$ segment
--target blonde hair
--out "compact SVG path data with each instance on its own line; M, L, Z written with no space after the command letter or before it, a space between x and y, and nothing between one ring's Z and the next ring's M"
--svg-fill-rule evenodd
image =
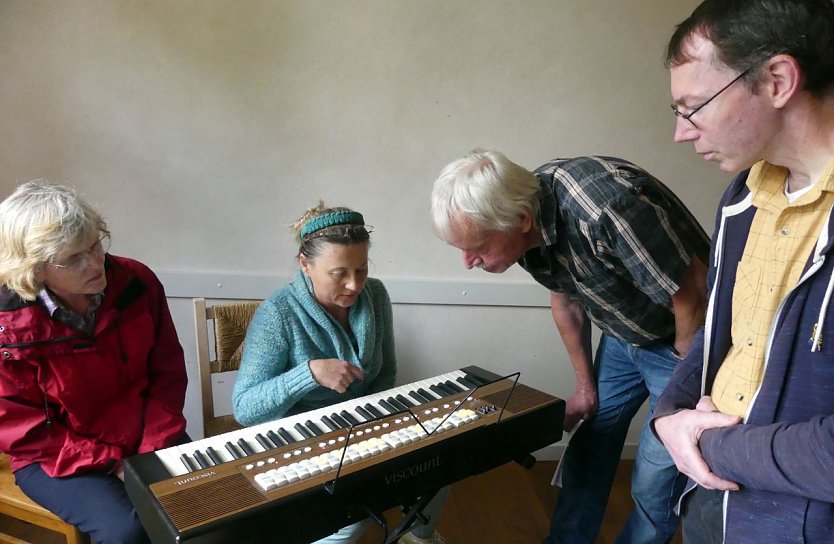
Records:
M540 185L537 177L530 171L509 160L501 153L496 151L476 149L465 156L448 164L441 172L433 186L431 208L432 223L436 234L446 242L455 235L455 222L466 219L482 230L505 232L519 225L523 214L527 213L534 217L538 214Z
M42 273L44 265L73 250L81 248L95 232L109 234L105 223L100 215L70 187L50 183L45 180L39 179L22 184L0 204L0 284L26 300L34 300L42 287Z

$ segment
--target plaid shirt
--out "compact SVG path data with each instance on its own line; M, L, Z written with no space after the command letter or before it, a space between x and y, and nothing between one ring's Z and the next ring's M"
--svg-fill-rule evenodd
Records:
M50 316L57 321L72 327L84 333L89 334L93 331L96 312L100 305L103 297L102 293L96 294L92 296L90 305L87 310L84 316L80 315L65 307L48 289L44 287L39 291L38 298L47 310Z
M518 262L538 282L553 291L566 293L572 299L582 303L590 319L604 331L632 344L643 345L675 335L675 325L670 296L679 289L678 282L694 254L704 263L708 262L709 240L701 226L679 199L665 186L642 169L624 160L610 157L582 157L571 159L558 159L542 166L534 172L541 184L538 219L542 235L542 246L527 251Z

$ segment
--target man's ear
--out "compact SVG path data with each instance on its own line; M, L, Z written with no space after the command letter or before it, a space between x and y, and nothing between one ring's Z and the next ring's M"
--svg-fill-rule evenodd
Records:
M533 217L529 210L524 210L520 215L520 224L521 232L526 234L533 228L534 224Z
M804 77L803 71L796 58L787 54L778 54L773 57L764 65L761 91L766 93L775 108L781 109L801 90Z

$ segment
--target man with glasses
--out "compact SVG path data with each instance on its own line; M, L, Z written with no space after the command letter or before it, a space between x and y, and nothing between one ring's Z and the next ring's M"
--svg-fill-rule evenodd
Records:
M834 222L831 217L834 204L834 3L828 0L706 0L677 28L666 51L676 120L675 141L693 143L695 151L727 172L740 172L724 193L718 211L710 261L708 319L660 399L652 424L681 471L691 478L683 499L684 540L688 543L831 542L834 529L834 319L831 297L834 290Z
M432 213L435 231L446 242L462 251L464 266L501 274L516 262L551 292L552 315L576 374L576 391L568 400L564 429L572 429L578 420L587 420L573 435L562 462L562 486L546 544L595 543L630 422L647 397L651 409L704 318L708 238L693 216L670 190L644 170L620 158L586 157L554 160L531 172L494 151L477 150L445 167L435 183L432 196ZM637 505L617 541L621 543L658 544L667 542L679 524L673 508L682 487L670 456L644 423L632 480L632 494ZM604 331L592 363L591 322Z

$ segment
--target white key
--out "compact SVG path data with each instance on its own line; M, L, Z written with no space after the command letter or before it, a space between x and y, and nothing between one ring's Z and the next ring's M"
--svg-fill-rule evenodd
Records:
M268 475L264 473L255 476L254 479L259 486L266 491L269 491L278 487L278 486L274 479Z

